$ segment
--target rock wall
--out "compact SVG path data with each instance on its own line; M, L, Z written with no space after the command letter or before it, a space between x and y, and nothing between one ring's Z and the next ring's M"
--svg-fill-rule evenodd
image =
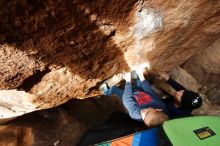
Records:
M93 1L79 0L17 0L13 1L1 1L0 8L0 89L15 89L24 90L36 96L34 102L38 108L47 108L56 106L67 101L72 98L84 98L101 94L97 89L99 82L108 78L118 73L131 70L142 64L148 64L152 68L168 71L186 61L193 55L201 51L215 41L220 35L220 15L220 1L194 0L189 1L163 0L142 0L138 1L134 0L97 0Z
M124 110L123 106L118 101L117 97L102 97L98 98L91 98L83 100L72 100L68 102L63 105L51 109L47 109L27 114L4 124L5 125L0 124L0 145L3 146L79 146L80 140L85 133L89 130L94 130L95 126L100 126L108 121L115 111L123 112Z
M9 124L0 125L0 145L15 146L43 146L47 145L60 146L76 146L83 134L87 131L87 127L79 121L71 116L63 109L58 108L50 110L46 111L43 111L36 113L29 114L17 119Z

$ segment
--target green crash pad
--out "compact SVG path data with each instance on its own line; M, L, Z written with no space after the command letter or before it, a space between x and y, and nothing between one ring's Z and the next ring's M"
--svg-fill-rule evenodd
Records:
M166 121L163 125L163 129L173 145L174 146L220 146L220 117L210 116L194 116L196 117L191 117L176 119L168 121Z

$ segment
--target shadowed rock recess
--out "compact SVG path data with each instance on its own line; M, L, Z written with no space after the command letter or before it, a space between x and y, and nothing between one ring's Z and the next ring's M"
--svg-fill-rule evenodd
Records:
M75 98L82 99L97 96L101 94L98 88L101 82L121 72L134 70L138 66L144 64L149 65L150 69L173 72L176 67L180 66L192 75L192 79L188 80L182 79L185 83L189 80L188 85L197 81L199 85L190 88L197 87L204 95L205 99L209 100L203 110L196 112L202 114L209 114L208 107L215 105L211 111L212 115L219 115L220 93L219 81L220 67L219 53L220 23L220 0L184 0L180 1L172 0L91 0L15 0L11 1L3 0L0 3L0 106L1 118L5 121L11 117L1 111L8 112L16 117L33 111L55 107ZM36 122L34 126L27 123L19 124L23 119L16 121L17 119L13 122L0 128L0 145L5 145L4 141L10 142L10 138L4 140L5 135L15 135L10 145L73 145L73 139L64 135L55 135L55 139L48 139L45 135L41 136L37 135L37 139L42 139L43 143L35 143L36 134L43 126ZM73 128L82 129L76 140L87 130L88 126L68 114L58 108L51 112L55 119L51 118L39 117L39 122L44 121L44 126L48 126L49 134L53 135L52 129L56 129L58 133L66 123L76 123L75 127L70 125L70 129L64 129L64 133L73 132ZM48 121L58 122L60 127L57 127ZM10 93L11 97L5 98L6 92ZM26 117L35 120L35 117L31 115ZM16 95L15 90L21 91ZM63 118L63 114L67 116L67 119ZM22 137L22 140L18 141L15 140ZM100 106L99 110L104 110ZM172 73L178 77L178 74ZM107 117L111 116L107 113ZM5 130L9 128L13 130Z

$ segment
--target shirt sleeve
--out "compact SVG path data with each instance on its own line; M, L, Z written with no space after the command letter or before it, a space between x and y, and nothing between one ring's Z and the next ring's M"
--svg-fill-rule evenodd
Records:
M133 97L132 90L132 84L130 82L126 82L126 83L122 99L123 104L126 108L128 110L129 116L133 119L140 121L142 121L140 110L140 109L136 101Z
M175 90L179 91L180 90L186 90L186 88L185 88L181 85L171 78L169 78L167 82L168 84L172 86Z

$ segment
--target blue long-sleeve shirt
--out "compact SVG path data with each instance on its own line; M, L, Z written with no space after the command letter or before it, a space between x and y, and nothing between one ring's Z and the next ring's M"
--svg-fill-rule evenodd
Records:
M122 99L124 105L128 111L129 114L131 118L140 121L142 121L141 115L141 111L142 109L151 107L157 109L162 109L166 114L167 112L166 107L164 103L162 101L160 97L154 92L149 84L146 80L145 80L141 82L141 87L142 89L133 90L132 88L132 84L130 82L126 82L126 83ZM148 103L146 104L140 105L134 97L141 93L139 92L144 92L151 97L147 97L150 99L144 99L150 101L145 103Z

